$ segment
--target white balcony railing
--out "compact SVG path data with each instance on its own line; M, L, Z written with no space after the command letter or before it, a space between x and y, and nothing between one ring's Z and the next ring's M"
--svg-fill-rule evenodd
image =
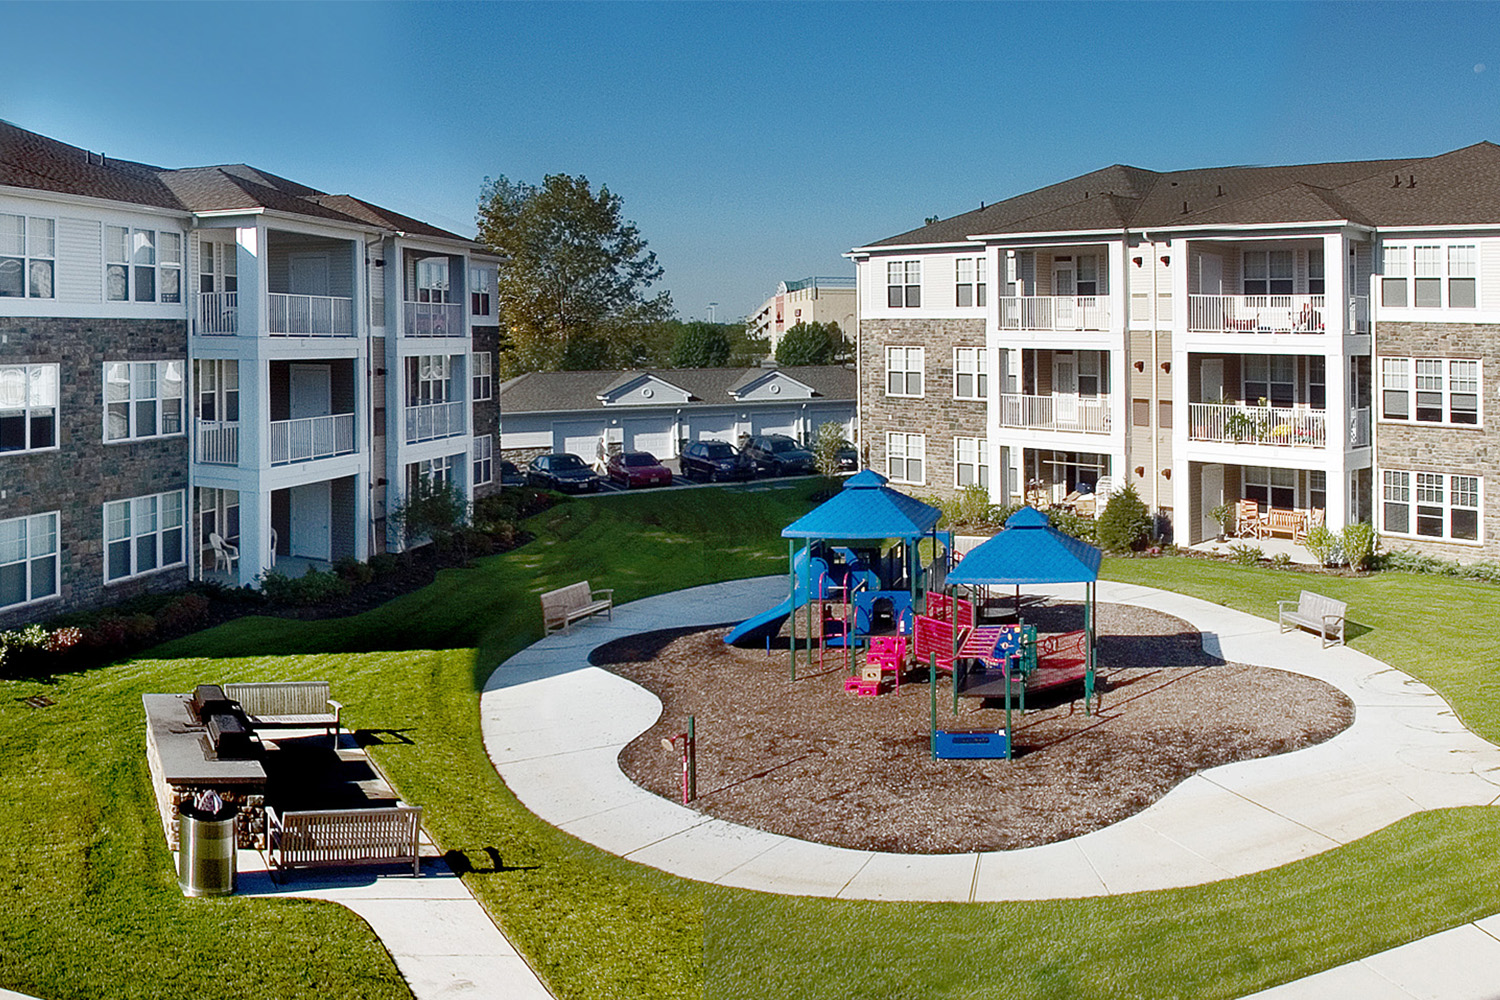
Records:
M1049 331L1108 331L1110 322L1109 298L1102 296L1003 296L999 299L1001 329Z
M453 402L408 406L406 410L406 443L411 444L464 434L467 405L464 401Z
M274 336L325 337L353 337L352 299L345 297L274 293L268 293L268 332Z
M196 331L199 335L213 336L231 336L237 334L237 292L215 292L197 294Z
M309 461L353 453L355 449L354 414L334 414L323 416L277 421L270 423L270 459L272 466Z
M1368 447L1371 443L1371 412L1369 408L1350 409L1349 430L1349 447Z
M468 337L468 331L465 323L464 306L460 303L429 303L404 301L404 335L410 337Z
M1110 397L1088 397L1062 394L1038 395L1001 394L1000 423L1008 427L1085 433L1106 434L1111 430Z
M238 465L238 450L239 422L207 421L199 420L197 424L197 461L201 463L231 465Z
M1194 332L1225 333L1324 333L1326 329L1325 300L1324 295L1189 295L1189 329Z
M1327 446L1327 426L1326 411L1301 408L1210 403L1191 403L1189 407L1189 440L1222 443L1249 444L1299 448L1322 448Z

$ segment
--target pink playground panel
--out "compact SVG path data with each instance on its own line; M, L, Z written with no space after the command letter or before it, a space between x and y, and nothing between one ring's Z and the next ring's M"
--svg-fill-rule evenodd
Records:
M937 592L928 592L927 597L927 615L946 623L951 623L953 618L950 608L954 602L945 594ZM960 598L956 600L957 610L959 628L971 628L974 624L974 607L972 602Z

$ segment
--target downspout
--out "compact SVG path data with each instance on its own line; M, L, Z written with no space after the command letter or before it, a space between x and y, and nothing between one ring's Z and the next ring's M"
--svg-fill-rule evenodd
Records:
M1160 433L1159 418L1160 408L1159 375L1160 371L1159 348L1159 303L1158 260L1155 250L1155 243L1152 243L1151 271L1152 275L1151 306L1151 411L1148 415L1148 424L1151 434L1151 446L1152 462L1150 468L1152 483L1153 514L1160 511Z

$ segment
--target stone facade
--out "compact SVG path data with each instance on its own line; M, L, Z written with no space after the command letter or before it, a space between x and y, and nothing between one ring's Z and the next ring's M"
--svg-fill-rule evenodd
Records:
M945 496L956 495L954 439L960 437L986 438L987 402L954 398L954 347L985 348L985 321L977 319L864 319L860 324L858 410L863 464L885 475L887 471L887 433L893 432L926 434L925 483L908 487L917 492ZM925 347L923 394L920 398L887 395L887 347ZM998 391L994 377L990 377L989 391ZM990 470L993 483L999 470Z
M472 351L476 353L488 353L492 361L492 387L490 399L472 403L472 433L475 439L490 434L493 444L493 479L489 484L473 487L474 498L492 495L500 490L499 464L503 457L500 431L499 408L496 396L501 379L498 373L499 363L498 355L499 337L498 327L473 326L472 331Z
M1500 324L1381 322L1377 330L1374 397L1377 410L1374 497L1377 525L1383 525L1380 469L1474 475L1482 477L1481 543L1474 543L1381 534L1380 546L1387 550L1411 550L1463 561L1500 558L1500 419ZM1424 358L1478 358L1481 362L1480 425L1476 427L1379 421L1380 391L1380 356Z
M60 598L0 612L0 629L70 611L95 607L147 592L181 588L188 580L188 568L184 565L108 586L104 582L103 506L107 502L188 488L190 444L187 435L133 442L104 444L103 372L106 361L179 360L187 364L186 321L82 318L0 318L5 364L55 364L59 366L58 450L0 455L0 519L59 511ZM184 426L190 426L191 399L184 398ZM191 538L190 522L184 524L184 554Z

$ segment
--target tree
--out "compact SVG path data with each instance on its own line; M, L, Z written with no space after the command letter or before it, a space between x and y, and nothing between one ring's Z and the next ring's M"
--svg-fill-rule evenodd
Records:
M844 429L843 425L837 422L829 421L819 425L812 450L815 458L818 471L825 477L831 480L842 471L839 453L845 446Z
M1129 484L1111 495L1098 519L1097 528L1097 539L1100 546L1108 551L1124 552L1141 547L1149 538L1154 526L1150 511L1140 498L1133 484Z
M395 527L403 547L411 547L426 538L439 543L463 526L467 517L467 499L461 489L446 481L433 481L429 476L422 476L411 491L389 510L388 518Z
M848 347L837 322L797 323L786 331L777 345L775 356L778 364L785 366L840 363L849 357Z
M720 367L726 364L730 355L731 343L723 328L717 324L696 321L682 325L678 331L671 353L671 364L673 368Z
M639 327L668 318L673 310L669 292L647 298L646 290L664 274L634 223L622 219L623 200L602 185L596 194L585 176L548 175L540 187L500 178L483 182L477 217L478 240L503 259L499 277L499 309L509 338L500 359L503 373L512 375L530 371L607 367L617 362Z

